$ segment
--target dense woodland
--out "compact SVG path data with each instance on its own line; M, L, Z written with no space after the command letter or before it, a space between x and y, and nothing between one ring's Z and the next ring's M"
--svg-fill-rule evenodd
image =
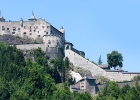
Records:
M19 50L14 46L8 46L2 43L0 43L0 100L90 100L92 99L89 93L84 93L80 94L75 92L71 93L69 90L69 86L72 82L68 75L69 66L69 62L67 58L64 60L61 58L49 61L48 57L44 55L40 48L39 48L34 51L34 55L35 61L27 60L24 59L23 52Z
M0 43L0 100L93 100L91 99L100 100L140 100L140 87L136 81L136 86L132 87L128 86L130 85L125 85L124 87L120 89L117 84L118 83L112 82L107 82L105 88L92 98L90 94L86 92L84 93L70 92L69 87L70 84L74 84L72 80L69 76L69 71L70 69L68 57L64 59L61 57L58 59L49 60L49 57L48 57L42 52L40 48L34 50L34 62L29 59L25 60L24 57L23 52L18 49L14 46L7 46L6 44Z

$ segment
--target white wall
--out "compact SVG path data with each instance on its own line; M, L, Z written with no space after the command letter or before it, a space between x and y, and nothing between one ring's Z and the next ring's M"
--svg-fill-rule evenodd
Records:
M28 50L37 49L39 47L44 51L46 51L46 46L45 48L44 44L25 44L21 45L16 45L17 48L21 50Z
M92 74L93 77L99 76L103 76L113 81L129 81L135 76L139 74L133 74L127 73L129 74L124 74L120 72L107 72L96 65L92 63L86 59L72 51L73 50L65 50L65 56L69 58L70 62L72 62L75 67L81 67L85 69L85 70L89 70Z

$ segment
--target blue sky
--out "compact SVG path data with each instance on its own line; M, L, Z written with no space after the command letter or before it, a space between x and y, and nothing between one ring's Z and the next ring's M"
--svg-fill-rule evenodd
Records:
M103 63L107 63L107 56L106 58L107 53L111 53L113 50L117 50L120 53L122 53L124 61L123 62L123 69L126 70L133 72L140 72L140 63L139 65L140 57L140 4L140 0L10 0L2 0L1 2L0 9L2 13L2 15L7 21L10 20L15 21L19 20L22 16L23 20L27 20L31 15L32 10L33 10L36 17L37 18L42 18L49 22L50 23L55 27L58 29L62 26L65 28L66 34L66 40L73 43L76 49L84 51L86 54L86 58L88 58L92 61L97 62L100 55L101 55Z

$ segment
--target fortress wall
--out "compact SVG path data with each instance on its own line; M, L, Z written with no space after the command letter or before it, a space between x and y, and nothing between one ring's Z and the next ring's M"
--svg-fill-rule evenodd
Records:
M59 35L48 35L43 37L43 41L45 42L45 46L48 47L54 47L63 48L64 50L64 44L65 38Z
M71 50L65 50L65 56L69 58L70 62L72 62L75 67L81 67L85 69L85 70L89 70L92 74L93 77L99 76L103 76L113 81L130 81L133 77L139 75L136 73L132 73L134 74L127 73L123 74L122 72L107 72L96 65L92 63L86 59L76 53Z
M106 75L106 71L102 69L96 65L92 63L86 59L76 53L71 50L65 50L65 56L69 58L70 62L72 62L73 63L75 67L81 67L87 70L91 71L93 77L98 76L105 76Z
M106 77L111 80L114 81L131 81L134 77L139 75L139 73L125 73L125 74L121 72L106 72Z
M11 34L16 35L11 32L14 32L17 33L18 36L20 33L21 32L17 29L20 28L20 22L18 21L14 22L0 22L0 35L7 34ZM16 29L17 30L13 31L13 27L16 27ZM4 27L4 30L2 30L2 27ZM8 30L8 28L9 28L9 29Z
M41 38L45 35L50 34L50 24L45 21L41 19L36 20L38 21L23 21L23 23L19 21L13 22L15 21L7 22L0 22L0 35L6 34L10 34L17 35L22 37L26 37L27 36L31 38L35 39L39 37L41 37ZM2 25L5 29L6 30L2 30ZM15 30L13 30L13 27L15 27ZM6 29L9 28L9 30ZM22 23L23 25L20 24Z
M16 45L17 48L21 50L28 50L37 49L39 47L44 51L46 51L46 49L44 45L45 44L25 44L21 45Z

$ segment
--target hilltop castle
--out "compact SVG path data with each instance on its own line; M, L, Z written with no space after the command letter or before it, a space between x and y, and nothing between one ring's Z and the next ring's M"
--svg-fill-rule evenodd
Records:
M84 52L76 50L77 49L72 48L73 44L66 41L65 40L65 31L63 27L60 28L60 30L58 30L49 23L46 21L40 18L41 19L36 19L34 14L32 11L32 14L28 21L24 21L21 17L20 21L7 21L3 18L5 17L0 16L0 35L9 34L16 35L14 36L19 36L25 38L23 37L28 37L34 39L34 40L39 38L43 40L43 44L29 44L17 45L17 49L18 48L22 50L26 49L27 50L34 49L39 47L49 55L51 59L59 57L60 55L64 56L65 55L64 52L65 49L72 49L78 53L84 56Z
M68 57L71 63L76 67L80 67L86 70L90 71L93 77L96 78L100 76L104 76L104 77L114 81L129 81L133 79L133 77L140 75L140 73L138 72L125 72L118 70L103 70L100 66L96 65L88 60L84 58L85 54L83 51L80 51L74 48L72 43L66 41L65 38L65 31L63 27L60 28L60 30L57 29L51 25L51 24L44 20L40 18L41 19L36 19L34 14L32 11L32 14L28 21L24 21L22 18L18 21L7 21L3 18L5 17L0 16L0 35L10 34L13 36L27 37L31 38L35 40L38 39L42 39L43 41L43 43L37 44L38 43L28 44L16 44L17 49L26 50L24 51L29 50L35 49L39 47L51 58L49 59L54 59L60 57L60 56L67 57ZM76 76L72 76L75 77L76 79Z

